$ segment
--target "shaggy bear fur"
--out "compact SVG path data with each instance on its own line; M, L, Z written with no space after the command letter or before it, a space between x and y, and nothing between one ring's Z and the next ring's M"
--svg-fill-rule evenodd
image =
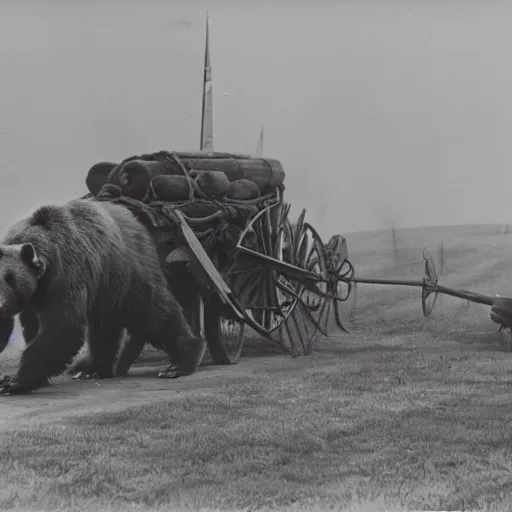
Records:
M83 345L87 327L91 359L88 371L104 378L113 377L113 363L119 347L122 331L126 327L135 346L142 346L147 342L165 351L173 362L187 373L194 372L204 348L204 341L194 336L178 303L168 288L150 232L125 207L110 203L78 199L61 206L44 206L12 226L0 246L0 318L9 319L19 313L27 346L22 355L17 374L3 392L23 393L45 386L48 378L62 373Z

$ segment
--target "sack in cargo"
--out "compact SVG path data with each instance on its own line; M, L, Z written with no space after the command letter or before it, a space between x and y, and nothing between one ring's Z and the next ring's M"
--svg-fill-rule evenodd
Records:
M194 179L196 184L206 197L214 199L222 199L226 194L229 188L229 181L226 175L220 171L205 171L200 173L190 172L190 177Z
M189 182L185 176L171 175L160 175L153 178L150 183L150 188L151 194L157 199L161 201L184 201L189 199L190 190L190 186Z
M119 164L111 162L99 162L91 167L87 174L86 179L86 185L89 191L93 196L97 196L102 187L106 183L109 173Z
M249 180L245 179L239 179L241 180L236 180L229 183L229 188L227 193L227 197L231 199L240 200L250 200L257 199L260 195L260 190L257 184Z
M142 201L146 195L151 180L156 176L169 174L167 166L164 163L156 161L132 160L118 166L111 171L108 177L108 183L119 186L125 196Z

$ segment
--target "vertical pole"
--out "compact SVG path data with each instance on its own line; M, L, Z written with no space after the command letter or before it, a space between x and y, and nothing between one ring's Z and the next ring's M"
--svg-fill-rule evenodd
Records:
M263 145L264 133L264 129L263 122L261 126L260 136L257 144L255 156L258 158L261 158L263 153Z
M209 47L209 17L207 11L206 22L206 34L203 78L203 95L202 102L201 123L200 146L200 150L213 150L213 127L212 96L211 67Z
M442 240L439 247L439 257L438 266L439 274L441 275L443 274L445 259L444 248L444 244Z
M398 246L397 241L396 230L394 226L392 229L392 237L393 255L395 264L399 264L398 251Z

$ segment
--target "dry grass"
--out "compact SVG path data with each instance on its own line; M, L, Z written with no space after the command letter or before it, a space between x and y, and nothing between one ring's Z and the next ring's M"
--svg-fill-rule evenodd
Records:
M0 496L0 510L284 510L462 510L512 510L512 394L512 355L502 351L487 309L479 305L463 306L456 298L443 300L433 320L420 318L419 292L390 288L359 287L358 312L352 335L321 344L315 355L285 367L269 367L243 377L230 378L230 368L225 368L225 383L193 394L175 395L166 403L56 422L36 428L23 425L1 432L0 447L3 475ZM464 246L451 245L445 241L446 268L452 269L445 281L465 285L475 281L480 292L512 285L512 272L506 275L512 247L506 244L492 248L466 240ZM366 262L366 273L379 271ZM481 268L486 259L490 271Z

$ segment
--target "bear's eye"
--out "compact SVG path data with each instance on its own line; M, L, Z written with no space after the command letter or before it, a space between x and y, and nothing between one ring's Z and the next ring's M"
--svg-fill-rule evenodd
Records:
M16 284L16 280L14 275L12 272L8 272L4 277L4 280L9 287L14 288Z

